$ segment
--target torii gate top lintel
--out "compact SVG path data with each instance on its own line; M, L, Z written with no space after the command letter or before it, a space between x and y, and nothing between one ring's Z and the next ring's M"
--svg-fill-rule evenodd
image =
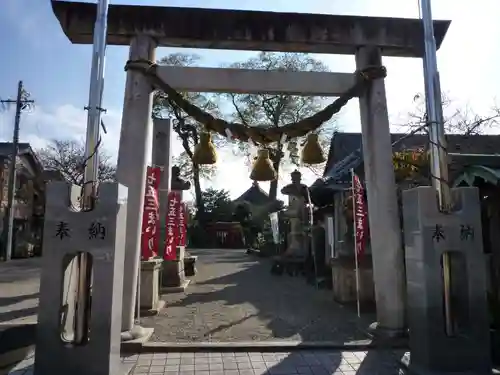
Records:
M291 13L175 7L130 5L110 5L108 19L108 45L129 45L131 37L142 32L154 37L159 46L199 48L317 53L340 54L355 54L357 46L368 45L380 47L384 56L407 57L422 57L423 49L423 32L420 19L412 19L335 15ZM53 10L61 25L64 32L73 44L91 44L96 11L96 4L89 3L52 0ZM441 45L451 21L433 21L437 46Z

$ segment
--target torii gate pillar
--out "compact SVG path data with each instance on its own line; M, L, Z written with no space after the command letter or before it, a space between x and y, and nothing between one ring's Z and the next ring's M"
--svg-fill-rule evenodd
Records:
M392 148L384 79L378 79L369 83L368 90L359 98L365 175L367 187L367 197L370 232L377 313L377 333L387 336L401 335L405 326L405 287L404 254L402 246L401 235L394 170L392 166ZM365 46L358 49L355 55L357 69L361 69L371 66L382 66L382 58L380 49L376 47Z
M142 217L144 201L147 161L150 154L152 127L151 117L153 93L152 88L146 77L138 72L128 71L126 81L117 166L117 180L122 184L128 187L129 195L127 210L127 221L125 245L124 275L129 275L124 278L123 287L122 330L122 340L126 341L145 336L147 332L139 326L134 326L134 315L136 309L138 276L140 260L140 245L142 226ZM156 43L152 37L145 35L138 35L131 39L129 59L146 59L155 61Z

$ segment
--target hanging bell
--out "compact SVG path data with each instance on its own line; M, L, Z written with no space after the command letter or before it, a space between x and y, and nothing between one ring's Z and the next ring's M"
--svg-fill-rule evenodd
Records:
M324 163L325 159L323 155L323 152L319 143L318 134L314 133L309 133L303 148L302 149L301 159L302 163L311 165Z
M252 170L250 175L250 179L257 181L271 181L275 180L277 176L275 170L269 157L269 150L265 149L260 149L258 153L257 157L253 165Z
M211 165L217 163L217 158L216 149L213 143L212 144L211 134L207 132L202 132L204 133L200 133L200 138L194 149L192 161L196 164L201 165Z

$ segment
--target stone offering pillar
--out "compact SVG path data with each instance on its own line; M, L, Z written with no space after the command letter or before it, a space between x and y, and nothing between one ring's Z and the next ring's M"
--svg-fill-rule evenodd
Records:
M410 370L417 374L492 374L490 354L489 321L486 296L486 264L483 250L480 206L477 188L460 188L452 189L452 194L457 210L448 214L439 212L435 187L420 187L403 192L403 206L406 254L407 295L410 336ZM444 309L444 275L442 263L442 257L445 252L449 252L450 268L452 334L447 336Z
M141 311L146 311L149 315L153 314L157 314L164 305L164 301L160 301L160 293L159 286L162 264L162 259L150 259L145 261L141 261L140 304Z
M36 342L35 369L36 374L110 375L128 373L120 359L120 339L122 307L123 268L126 224L127 218L127 189L118 183L101 183L99 191L99 199L93 211L80 212L73 209L78 203L70 198L80 196L80 187L62 182L48 183L44 226L42 268ZM70 289L71 269L74 257L81 251L87 252L93 276L93 287L89 286L88 294L90 299L89 308L90 315L84 333L84 342L73 344L74 334L72 322L75 300Z
M137 288L140 263L140 253L142 226L142 222L147 164L151 130L152 88L147 78L139 72L128 70L127 75L120 138L117 166L117 180L128 188L129 195L126 236L124 270L122 337L124 341L142 337L152 332L147 332L139 326L134 327L134 317L137 304ZM132 38L130 48L129 60L141 59L155 60L155 54L156 44L152 37L145 35L139 35Z
M397 195L392 157L392 145L389 124L384 79L378 79L369 83L367 88L359 99L362 130L362 137L369 221L376 303L377 307L377 328L376 333L386 336L396 336L402 334L405 328L405 302L404 259L401 241L401 233ZM365 46L358 49L356 53L356 67L360 70L369 66L382 66L382 61L380 48Z
M185 246L176 246L176 255L175 259L171 260L163 260L163 266L161 282L163 292L171 293L180 292L185 290L189 284L190 280L186 279L185 274L184 268Z

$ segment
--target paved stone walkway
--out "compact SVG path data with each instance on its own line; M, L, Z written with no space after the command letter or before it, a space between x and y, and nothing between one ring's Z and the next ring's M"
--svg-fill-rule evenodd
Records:
M401 373L398 362L403 353L388 351L351 352L329 351L295 351L297 352L263 353L255 352L231 353L205 352L187 353L161 353L134 355L122 358L124 362L133 366L131 374L136 375L160 374L173 375L356 375L395 375ZM33 367L34 355L31 354L8 373L12 375L33 375Z
M207 249L189 251L194 255L198 255L197 266L198 271L185 293L167 294L161 297L167 302L165 307L158 316L142 318L142 325L155 328L154 341L173 342L225 341L229 342L263 340L331 341L344 342L367 338L358 327L367 327L375 318L369 314L359 319L354 310L343 307L333 302L331 291L327 290L317 291L314 286L308 285L303 277L275 276L270 274L270 261L251 255L247 255L244 250Z

